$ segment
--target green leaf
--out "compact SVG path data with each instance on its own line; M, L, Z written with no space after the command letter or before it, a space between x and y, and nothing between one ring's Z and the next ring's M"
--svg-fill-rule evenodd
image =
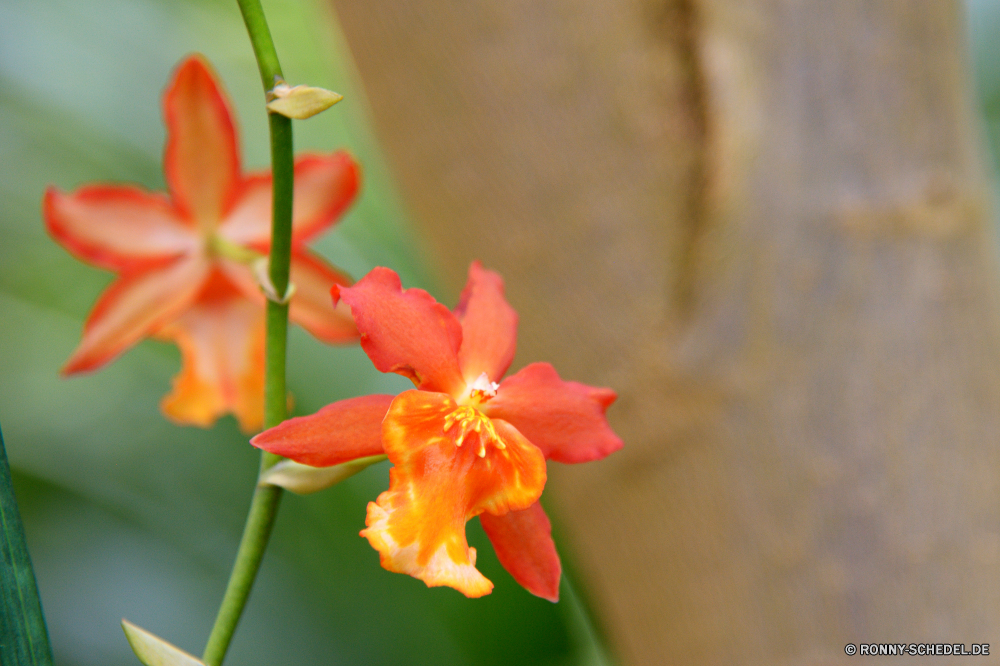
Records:
M0 432L0 663L5 666L52 665L52 655L35 577L26 543L22 524L14 492L2 437Z
M129 643L139 660L146 666L206 666L203 662L153 634L123 619L122 626Z

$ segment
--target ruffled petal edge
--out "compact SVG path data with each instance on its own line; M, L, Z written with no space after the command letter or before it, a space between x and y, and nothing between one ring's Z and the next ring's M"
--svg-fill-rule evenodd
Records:
M335 303L342 301L349 306L361 336L361 345L377 369L383 372L394 372L410 378L420 389L458 395L466 388L459 369L458 354L462 339L461 325L452 313L424 290L413 288L403 290L399 276L389 268L377 267L351 287L333 287L332 294Z

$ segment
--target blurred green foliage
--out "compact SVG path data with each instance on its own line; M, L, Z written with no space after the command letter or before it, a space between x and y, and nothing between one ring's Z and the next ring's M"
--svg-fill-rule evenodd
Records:
M40 198L48 183L67 190L94 181L127 181L162 190L160 93L176 63L187 53L200 50L215 64L238 110L245 168L267 166L266 121L256 68L235 2L226 0L6 0L0 4L0 331L0 413L57 662L66 666L136 664L118 624L123 616L194 654L201 652L226 581L254 483L258 456L228 416L209 431L170 425L157 408L180 364L176 348L147 340L92 376L59 379L57 372L78 341L84 317L111 275L79 263L46 236L40 216ZM472 602L451 589L426 589L420 581L380 569L377 554L360 536L367 502L388 486L388 467L384 463L328 491L307 497L286 496L262 571L227 661L233 664L570 664L587 662L585 638L575 634L573 604L553 605L528 595L501 569L476 520L470 523L470 541L479 551L479 567L497 586L492 596ZM335 109L295 126L297 150L329 151L346 145L365 167L361 199L339 227L313 245L320 253L358 278L376 264L399 270L405 284L433 288L433 275L419 253L366 120L366 104L331 16L318 1L271 0L265 3L288 82L323 86L347 96ZM408 386L403 378L378 374L358 348L329 348L295 328L290 341L289 380L298 413L310 413L328 402L362 393L395 392Z
M966 4L972 62L980 107L985 123L987 145L994 162L994 170L1000 162L1000 4L994 0L969 0Z

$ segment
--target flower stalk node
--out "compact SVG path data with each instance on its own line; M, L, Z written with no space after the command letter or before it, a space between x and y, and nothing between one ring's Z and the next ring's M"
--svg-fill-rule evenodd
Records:
M282 89L289 89L290 87L284 79L278 75L274 75L274 83L273 87L265 92L265 98L268 103L278 98L277 90Z
M286 459L280 461L260 474L258 486L272 485L281 487L297 494L310 494L334 485L362 471L371 465L387 460L385 454L359 458L337 465L325 467L314 467Z
M295 283L289 282L283 295L278 295L277 290L270 277L268 257L258 257L252 264L252 268L254 275L261 290L267 299L280 305L287 305L290 301L296 290Z

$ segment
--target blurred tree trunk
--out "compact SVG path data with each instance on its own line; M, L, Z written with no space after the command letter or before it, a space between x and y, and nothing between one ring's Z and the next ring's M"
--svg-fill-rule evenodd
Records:
M988 642L1000 633L1000 421L1000 326L990 204L967 68L961 5L953 2L794 2L790 0L573 0L446 3L334 1L368 91L381 136L406 194L456 295L470 259L480 258L506 275L509 299L522 314L518 365L550 359L566 378L615 387L622 396L610 414L627 447L602 463L551 470L550 496L596 608L625 664L702 663L804 664L841 663L846 642Z

